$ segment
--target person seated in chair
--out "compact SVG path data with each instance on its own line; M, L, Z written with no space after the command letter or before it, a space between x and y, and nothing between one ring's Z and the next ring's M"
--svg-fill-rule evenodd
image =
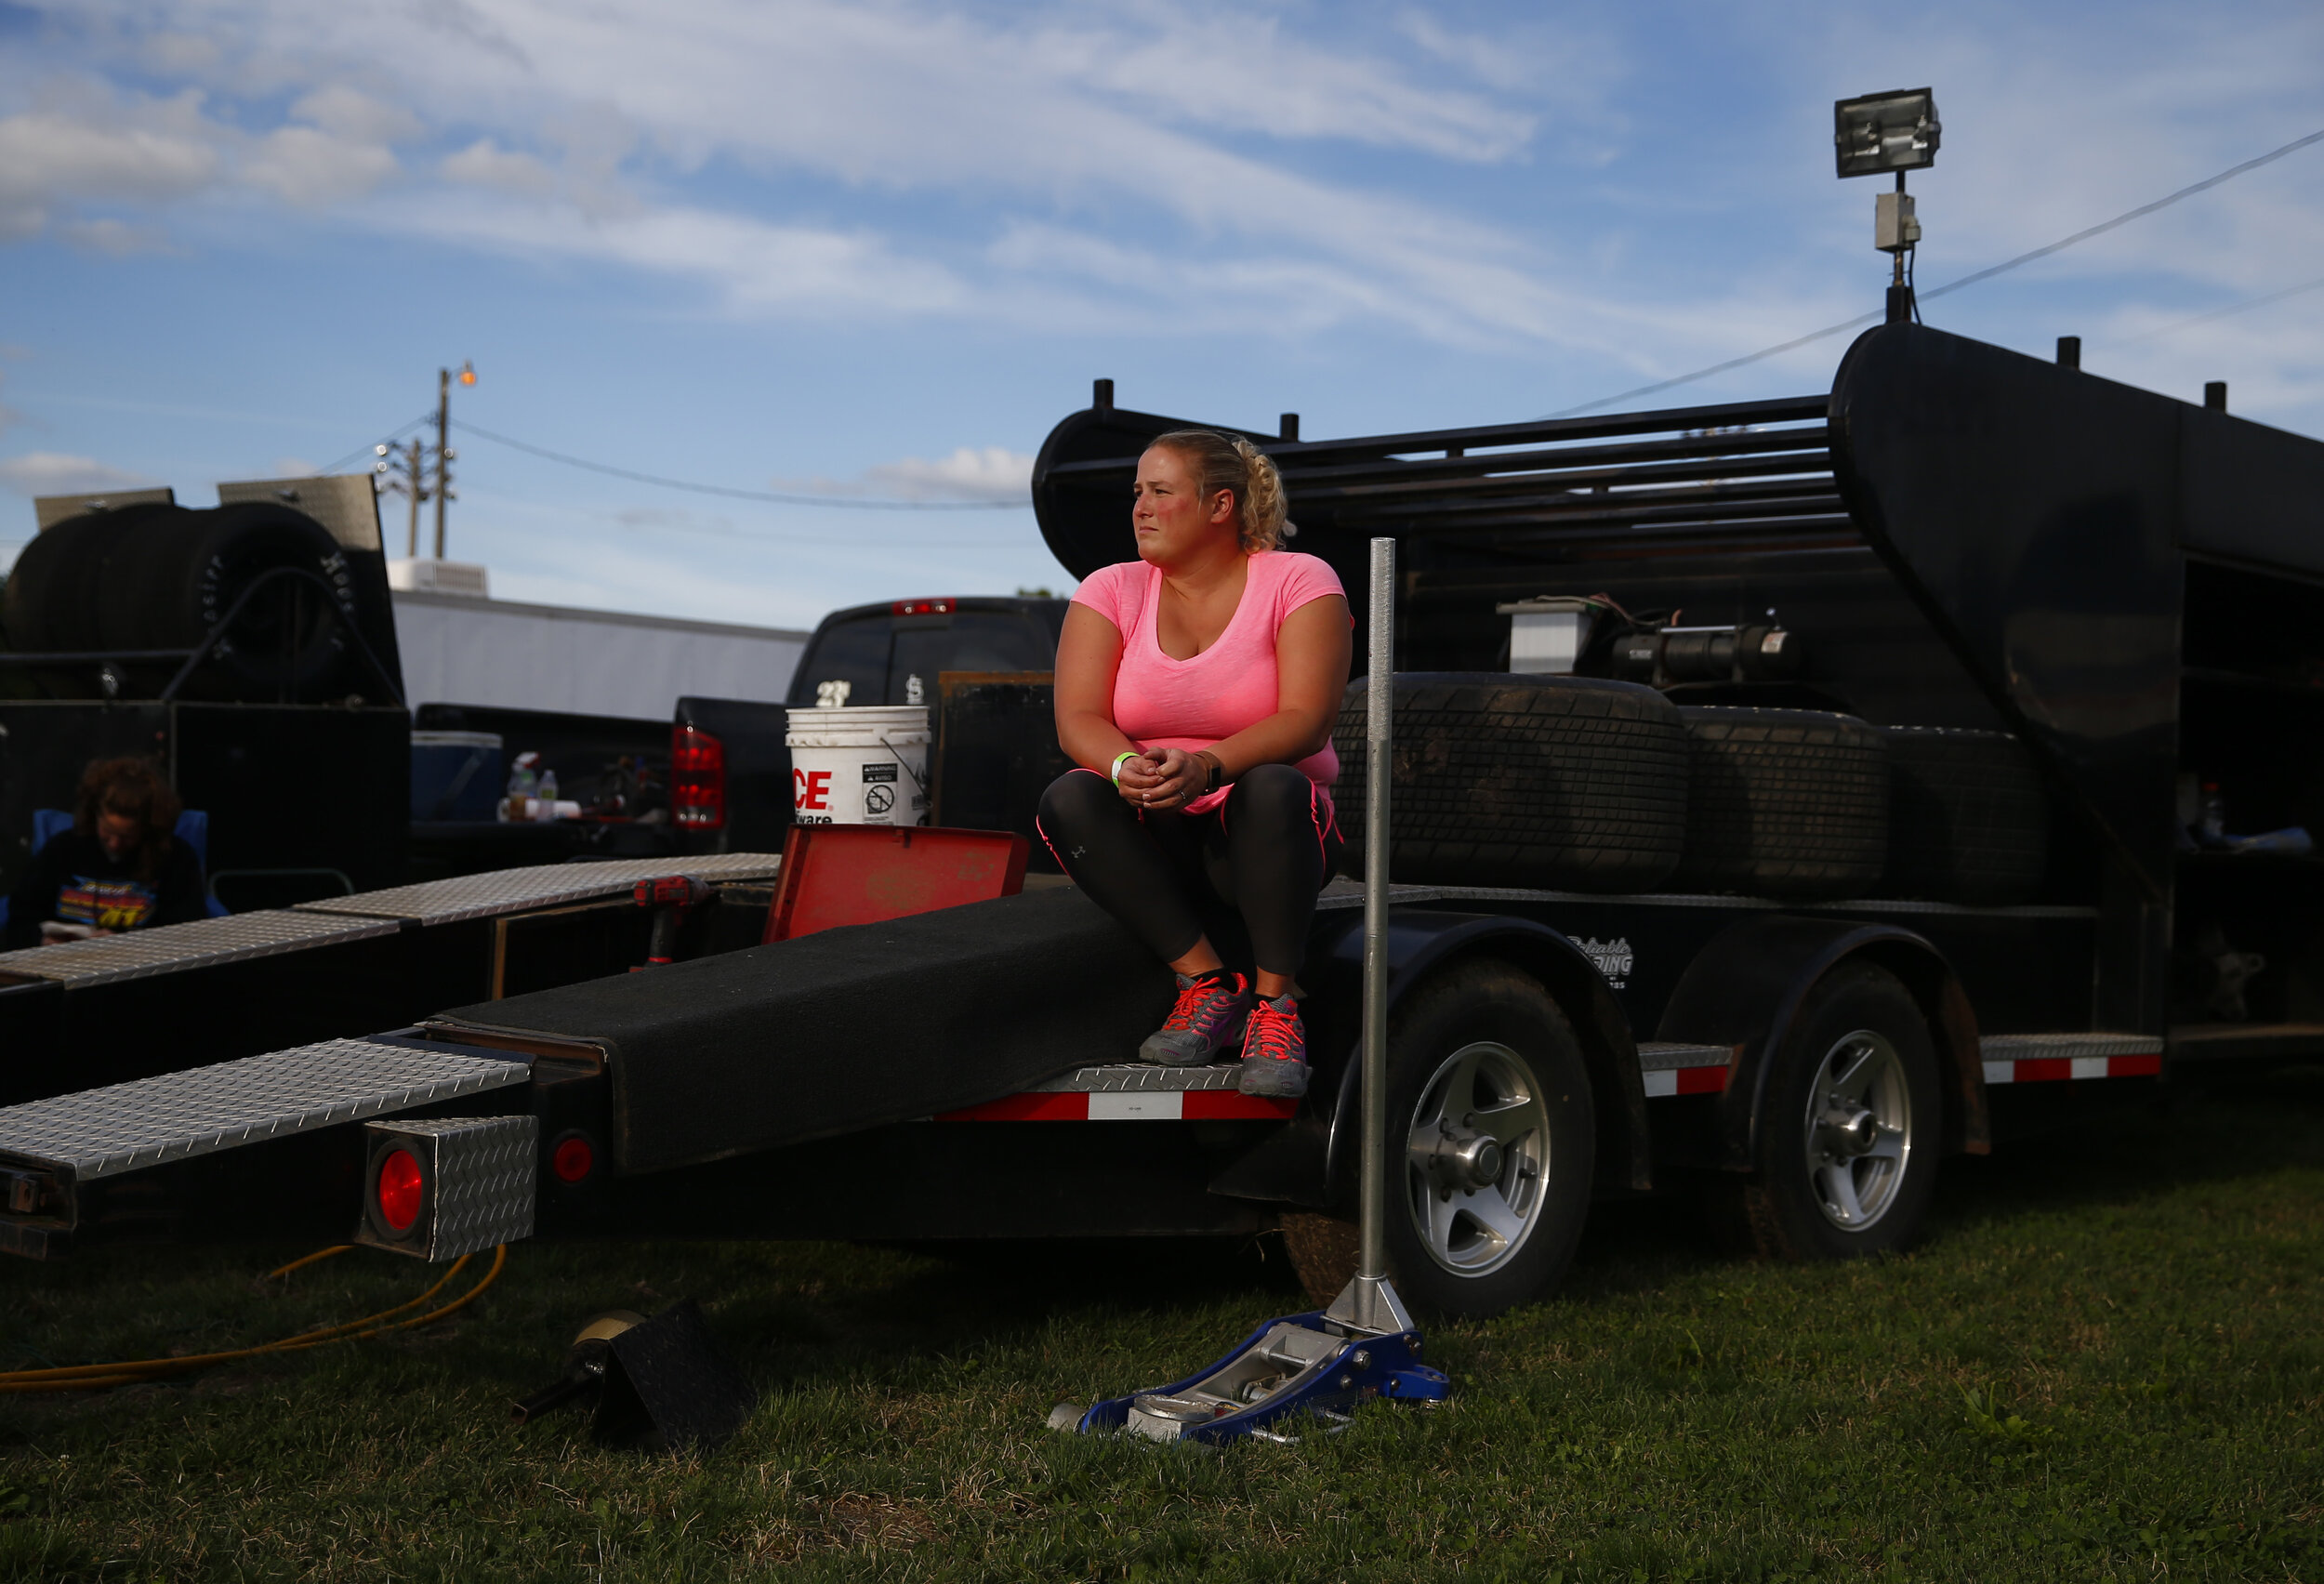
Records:
M55 837L34 852L9 902L6 944L9 949L204 918L205 880L200 863L187 844L172 835L181 807L178 799L147 760L133 757L93 761L83 773L73 828Z
M1045 791L1037 826L1061 865L1090 900L1128 926L1177 975L1178 998L1164 1024L1139 1049L1141 1061L1206 1064L1240 1046L1242 1092L1297 1098L1307 1089L1304 1035L1293 994L1316 900L1343 851L1328 790L1340 769L1330 734L1351 671L1352 619L1340 582L1326 561L1278 548L1290 528L1275 466L1247 439L1187 429L1157 437L1138 462L1132 521L1139 560L1100 569L1079 586L1063 624L1054 680L1060 745L1077 766ZM1256 985L1224 965L1196 911L1206 892L1240 911L1254 952Z

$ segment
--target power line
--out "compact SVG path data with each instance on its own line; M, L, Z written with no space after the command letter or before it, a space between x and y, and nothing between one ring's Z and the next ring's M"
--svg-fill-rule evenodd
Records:
M725 526L673 522L658 522L651 524L625 524L621 526L768 544L829 547L833 542L828 535L807 530L798 534L755 532ZM878 541L878 549L995 549L1025 548L1027 542L1021 538L1003 540Z
M368 444L350 453L320 469L318 476L328 476L337 473L341 468L376 455L374 444ZM429 411L387 433L382 442L391 444L412 430L433 421L434 414Z
M871 498L800 493L753 491L691 482L630 470L557 452L487 430L464 420L455 420L455 428L543 458L601 474L667 488L755 502L884 510L1017 510L1030 505L1028 501L932 501Z
M2202 323L2236 315L2324 287L2324 276L2314 280L2257 297L2226 306L2112 342L2116 346L2129 345L2172 334Z
M2324 139L2324 130L2319 130L2153 201L2057 241L1918 295L1923 300L1944 296L2020 267L2127 224ZM1882 318L1875 311L1712 366L1547 415L1543 421L1575 416L1601 407L1686 384L1757 362Z

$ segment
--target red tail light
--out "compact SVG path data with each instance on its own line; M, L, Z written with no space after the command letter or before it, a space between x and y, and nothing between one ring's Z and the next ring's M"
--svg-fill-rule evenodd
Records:
M390 1229L398 1234L407 1232L419 1217L424 1193L424 1177L418 1161L409 1150L396 1149L389 1152L381 1161L376 1186L378 1213Z
M551 1169L558 1180L567 1184L576 1184L587 1179L595 1168L594 1147L586 1134L574 1132L562 1137L554 1146L551 1155Z
M671 792L674 821L681 827L701 830L721 829L726 822L726 771L724 746L720 738L696 727L681 724L673 727Z
M892 615L947 614L955 613L957 601L950 599L933 599L930 600L900 601L892 602L891 608Z

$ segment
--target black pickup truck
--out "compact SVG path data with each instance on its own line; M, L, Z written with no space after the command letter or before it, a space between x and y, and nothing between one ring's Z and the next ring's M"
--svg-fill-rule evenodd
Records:
M678 698L670 725L626 719L443 703L419 705L415 731L487 733L500 737L507 761L529 750L559 772L561 796L583 804L583 818L534 825L434 817L434 787L414 781L413 876L421 879L589 857L642 857L778 850L792 818L791 764L785 736L788 708L817 706L926 705L940 731L944 718L944 678L1015 678L997 699L990 683L966 701L953 748L987 759L997 733L1044 769L1051 757L1043 682L1052 665L1066 601L1044 597L941 597L903 600L842 609L825 617L812 635L782 704L689 696ZM995 825L1030 834L1031 798L1020 789L996 808L991 798L956 799L950 824Z

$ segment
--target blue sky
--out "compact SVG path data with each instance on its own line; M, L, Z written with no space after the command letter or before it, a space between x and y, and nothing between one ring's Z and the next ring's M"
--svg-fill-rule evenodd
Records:
M2324 126L2324 9L2313 4L1489 5L944 4L872 0L390 0L357 7L284 0L0 0L0 561L31 531L31 494L158 481L200 506L215 482L308 469L357 453L430 406L438 366L476 363L455 416L548 448L733 488L1016 502L1042 435L1107 375L1127 406L1261 428L1294 409L1309 436L1530 418L1747 352L1877 307L1887 264L1868 244L1874 183L1832 177L1829 105L1836 97L1932 83L1946 124L1938 168L1917 177L1924 288L2041 244ZM795 627L850 601L1062 584L1025 508L907 512L733 503L592 476L473 438L461 444L451 553L487 563L500 596ZM2220 377L2243 415L2324 435L2324 288L2247 304L2324 278L2324 143L2142 221L1927 307L1930 323L2046 356L2056 335L2081 334L2089 369L2192 399ZM1828 385L1842 337L1657 400L1793 394Z

